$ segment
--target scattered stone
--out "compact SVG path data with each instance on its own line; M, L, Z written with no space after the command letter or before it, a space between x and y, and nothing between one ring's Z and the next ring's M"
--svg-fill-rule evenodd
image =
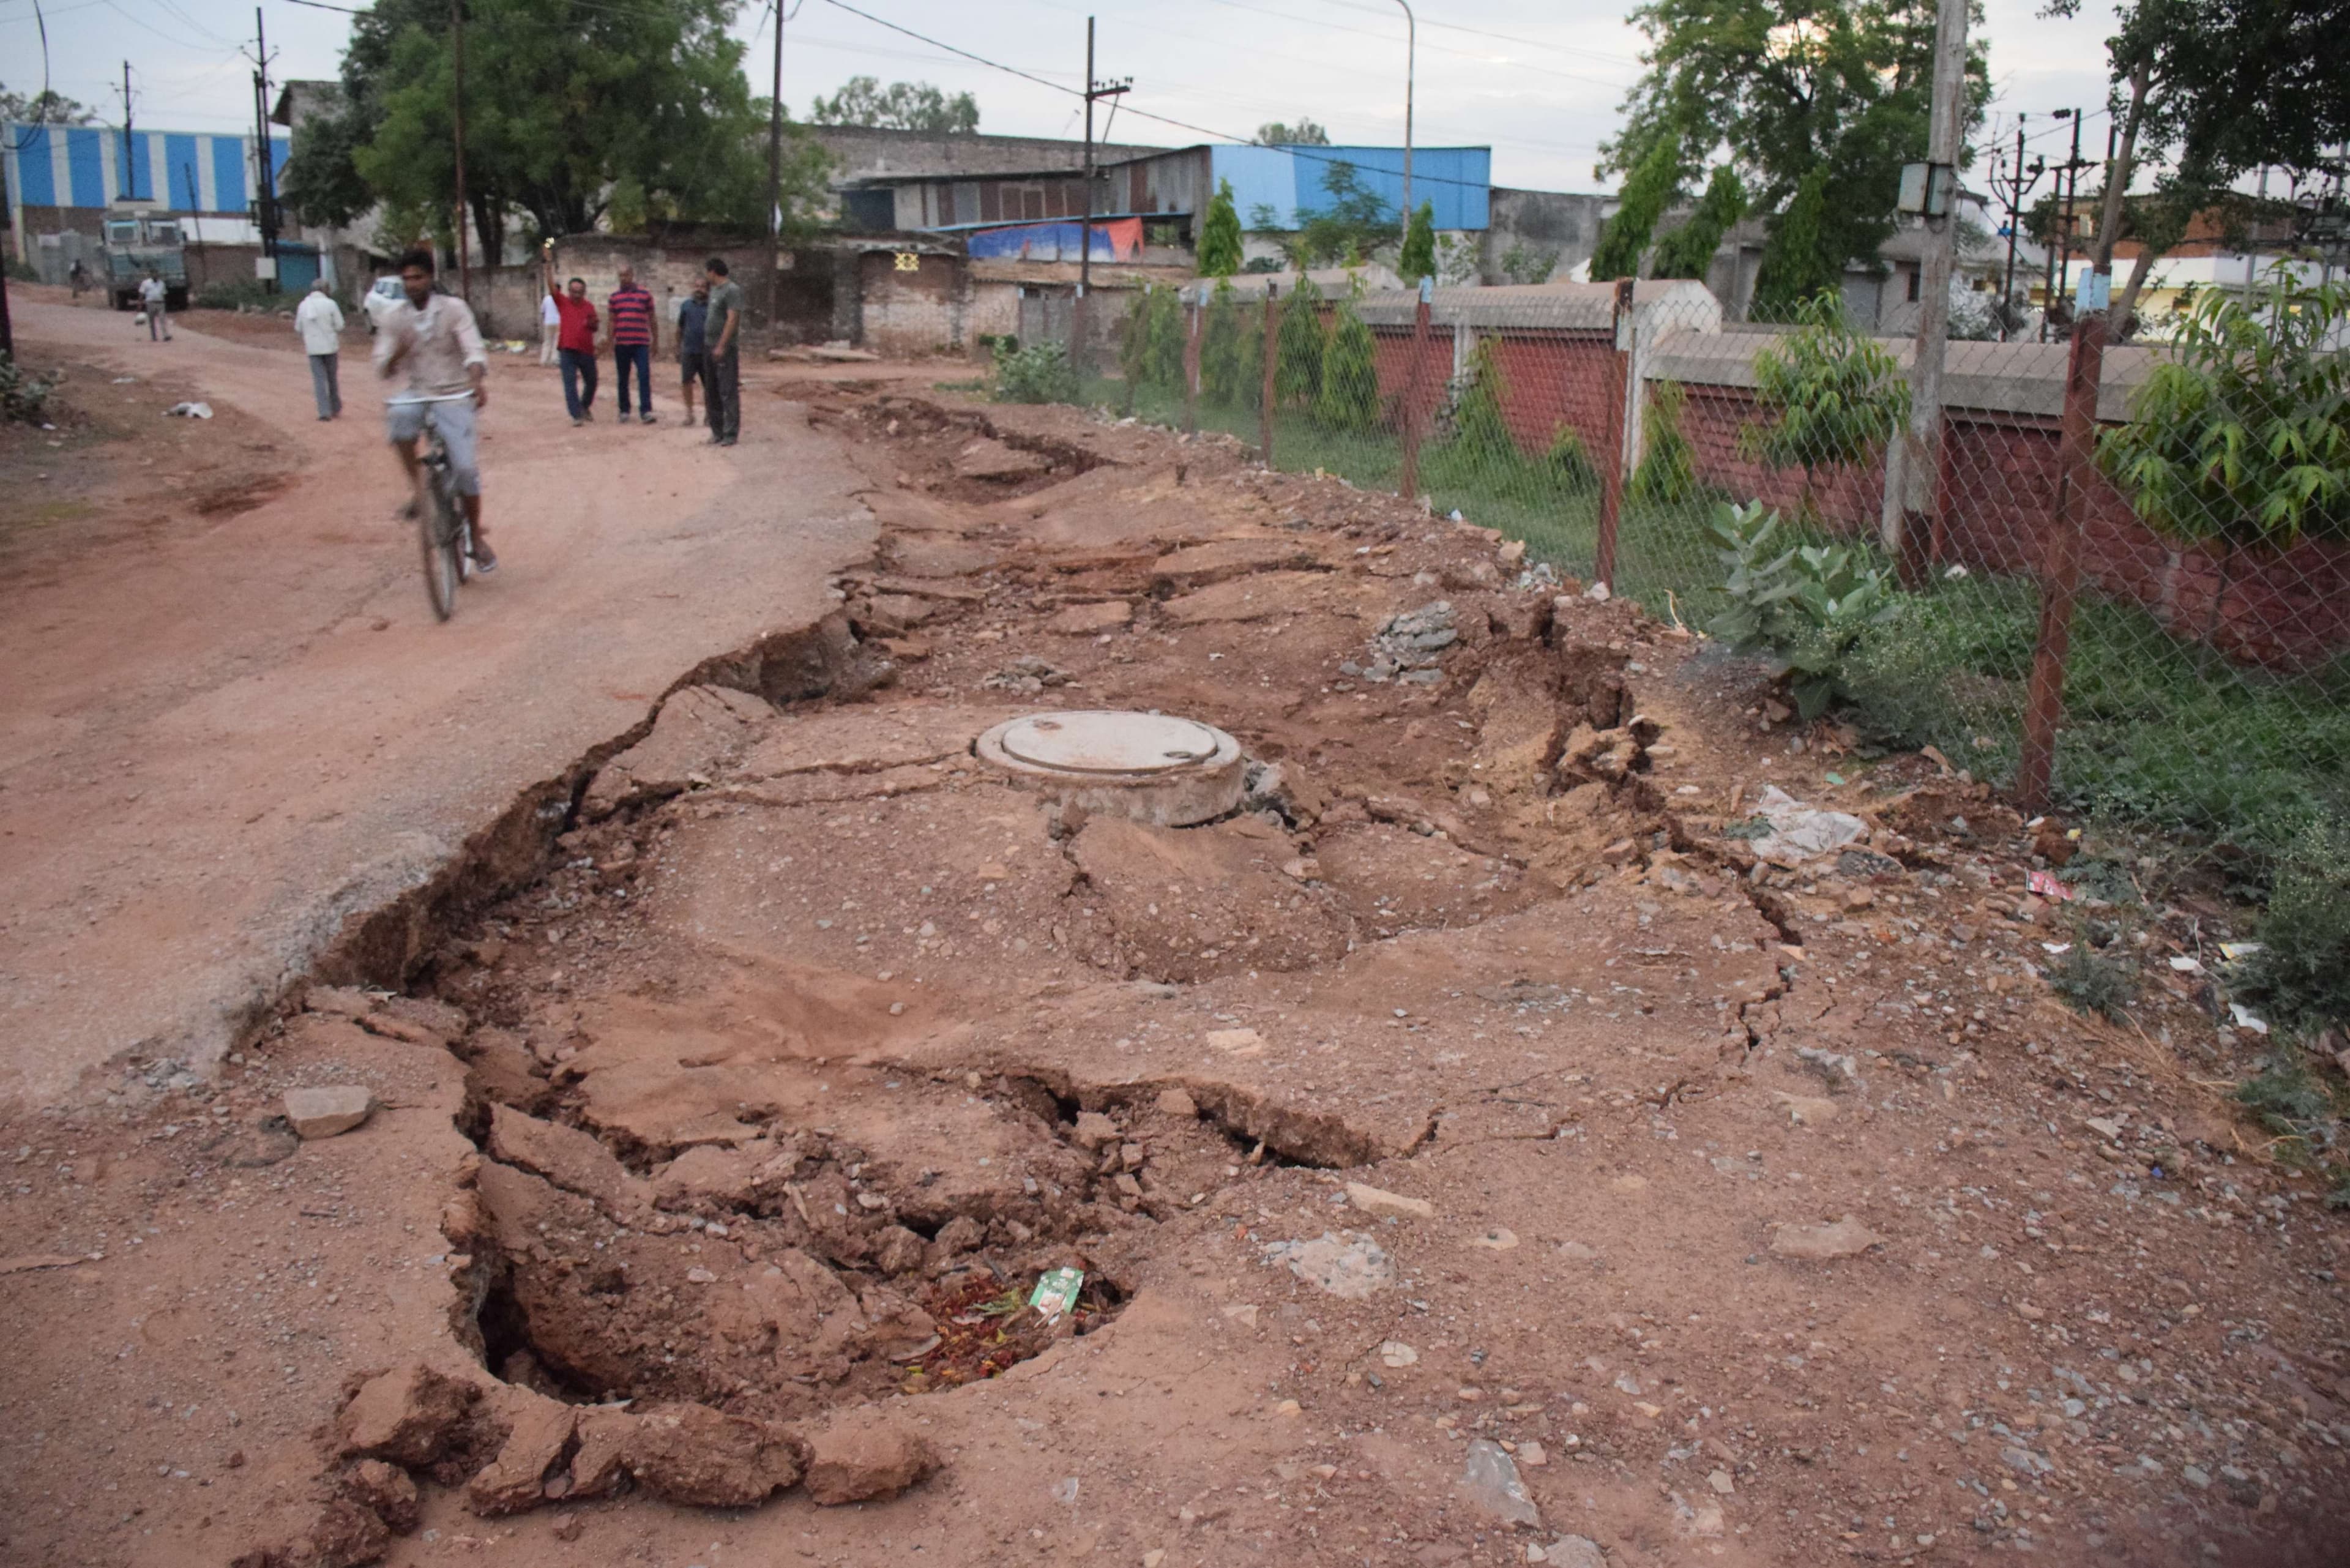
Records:
M421 1468L440 1458L480 1397L480 1388L415 1362L367 1377L351 1395L336 1418L339 1450L345 1457L380 1459L409 1469Z
M494 1107L488 1147L494 1158L542 1177L555 1186L593 1200L617 1219L644 1212L650 1206L644 1183L627 1170L608 1147L589 1133L565 1125L539 1120L504 1106Z
M1833 1224L1782 1225L1775 1230L1771 1241L1772 1251L1783 1256L1808 1261L1825 1261L1854 1256L1886 1242L1888 1239L1869 1230L1854 1217L1846 1216Z
M1468 1444L1461 1483L1461 1491L1471 1503L1506 1523L1538 1529L1541 1514L1530 1498L1510 1455L1492 1439L1479 1438Z
M1156 1110L1164 1115L1180 1119L1195 1119L1199 1113L1198 1106L1191 1094L1180 1088L1170 1088L1160 1092L1154 1102Z
M981 681L983 688L1005 691L1024 695L1035 695L1047 689L1068 684L1072 678L1067 672L1034 655L1021 655Z
M928 1442L899 1421L879 1417L867 1409L837 1420L809 1436L804 1484L810 1499L820 1505L830 1506L891 1498L914 1485L938 1467L937 1455Z
M1417 1364L1420 1357L1415 1348L1400 1341L1389 1340L1380 1345L1378 1351L1382 1363L1391 1369L1401 1369Z
M1088 1150L1097 1150L1106 1145L1120 1141L1121 1130L1112 1119L1102 1113L1087 1111L1078 1113L1072 1136L1077 1143Z
M364 1017L374 1010L377 1000L365 991L355 987L312 986L304 995L304 1006L307 1012L357 1019Z
M1818 1126L1833 1119L1839 1114L1840 1108L1835 1101L1824 1097L1801 1096L1773 1089L1773 1096L1787 1113L1793 1125Z
M375 1103L370 1091L363 1085L347 1085L286 1090L283 1101L285 1116L296 1135L305 1141L331 1137L358 1127L369 1118Z
M993 438L980 438L958 452L951 467L958 477L1006 483L1049 472L1051 462L1040 454L1017 449Z
M1044 622L1044 629L1052 633L1069 636L1096 635L1129 627L1133 618L1132 605L1120 600L1066 606Z
M628 1458L639 1419L623 1409L602 1407L580 1411L577 1425L577 1444L571 1461L569 1499L581 1500L607 1496L626 1480Z
M1735 1482L1728 1470L1717 1469L1709 1473L1708 1481L1712 1490L1718 1494L1726 1496L1735 1494Z
M1397 1194L1357 1182L1347 1182L1346 1189L1350 1202L1356 1207L1370 1213L1412 1218L1432 1218L1435 1212L1434 1206L1426 1200Z
M630 1431L626 1458L627 1469L644 1488L668 1501L702 1507L750 1507L798 1480L801 1472L798 1448L786 1431L763 1421L728 1415L699 1404L682 1403L657 1407L638 1417Z
M1327 1231L1314 1240L1276 1241L1265 1246L1265 1262L1284 1264L1294 1275L1334 1295L1347 1299L1361 1299L1395 1282L1395 1270L1390 1257L1368 1237L1347 1239Z
M581 1532L583 1522L579 1515L575 1512L567 1511L556 1516L549 1525L550 1532L557 1540L567 1543L576 1541Z
M1547 1547L1528 1546L1526 1559L1529 1563L1552 1564L1555 1568L1607 1568L1606 1558L1602 1549L1588 1538L1569 1535L1559 1537Z
M885 1229L874 1238L874 1263L883 1273L894 1275L912 1272L923 1267L928 1246L919 1234L902 1226L893 1225Z
M1519 1239L1514 1231L1506 1227L1494 1227L1471 1238L1470 1245L1494 1251L1506 1251L1519 1246Z

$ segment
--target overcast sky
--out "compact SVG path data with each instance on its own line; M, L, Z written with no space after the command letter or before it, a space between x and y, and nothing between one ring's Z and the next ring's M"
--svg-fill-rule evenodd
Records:
M1263 120L1315 118L1341 142L1399 143L1403 132L1404 22L1392 0L851 0L861 10L1072 89L1082 80L1085 16L1097 16L1099 74L1134 78L1134 90L1108 132L1116 140L1172 145L1209 139L1130 112L1140 109L1244 139ZM1419 145L1490 144L1496 184L1578 192L1611 187L1593 176L1597 144L1613 131L1624 90L1638 74L1639 36L1621 20L1627 0L1422 0L1419 15L1416 140ZM122 58L129 57L139 122L161 130L251 130L251 0L43 0L52 85L120 123ZM785 99L795 113L853 75L921 80L977 94L986 132L1077 136L1078 99L889 31L827 0L802 0L785 20ZM2037 0L1985 0L1997 130L2012 140L2015 113L2028 112L2036 145L2053 150L2059 139L2046 111L2076 104L2095 111L2106 100L2104 39L2113 28L2110 5L2088 0L2076 21L2040 20ZM275 78L335 75L349 18L283 0L263 0ZM0 56L8 88L37 89L43 57L34 0L0 0ZM745 4L736 32L757 42L754 84L764 93L773 25L763 5ZM2101 153L2104 119L2095 119L2090 140Z

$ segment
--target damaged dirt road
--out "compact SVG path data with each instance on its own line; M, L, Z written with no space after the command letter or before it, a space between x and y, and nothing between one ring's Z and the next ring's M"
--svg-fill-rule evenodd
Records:
M354 926L215 1083L154 1076L5 1127L17 1355L5 1376L5 1555L26 1563L1777 1563L1794 1562L2323 1563L2345 1532L2344 1234L2311 1182L2263 1164L2210 1094L2232 1047L2187 996L2161 992L2124 1031L2061 1009L2036 974L2054 916L2023 890L2035 840L1984 793L1911 757L1841 784L1742 720L1759 677L1640 615L1524 567L1517 548L1338 485L1263 474L1226 444L839 384L790 388L859 469L882 539L834 618L671 692L640 741L582 766L531 877L461 858L427 896ZM1248 755L1236 808L1169 827L991 768L972 742L1005 718L1051 710L1161 711L1226 731ZM1057 1318L1025 1305L1059 1269L1085 1282Z

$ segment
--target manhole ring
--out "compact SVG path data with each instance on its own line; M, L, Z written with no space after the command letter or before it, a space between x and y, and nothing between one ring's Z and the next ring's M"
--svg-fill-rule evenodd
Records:
M1103 711L1029 715L1002 728L995 740L1006 756L1026 765L1050 773L1098 777L1150 777L1212 763L1230 753L1233 742L1218 729L1172 715Z

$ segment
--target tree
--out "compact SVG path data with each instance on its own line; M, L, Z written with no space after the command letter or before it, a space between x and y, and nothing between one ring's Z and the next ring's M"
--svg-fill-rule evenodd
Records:
M1329 202L1324 208L1298 210L1300 227L1290 247L1300 269L1367 255L1398 239L1398 223L1386 199L1365 184L1355 164L1335 160L1325 171L1321 183Z
M2153 262L2185 235L2189 218L2226 196L2232 179L2262 164L2299 174L2322 167L2328 146L2350 139L2350 74L2341 67L2340 44L2345 16L2340 0L2130 0L2119 12L2120 29L2107 43L2118 143L2101 192L2089 254L2094 266L2109 271L2114 247L2125 237L2141 242L2127 282L2114 296L2108 317L2126 332ZM2151 199L2130 194L2140 164L2175 152L2176 165L2158 179ZM2074 16L2080 0L2051 0L2048 15Z
M1704 192L1689 219L1659 244L1651 266L1652 276L1706 280L1724 234L1745 214L1746 192L1733 167L1725 163L1716 166Z
M1437 262L1431 202L1424 202L1413 213L1401 248L1398 270L1409 286L1416 286L1419 279L1437 275Z
M2098 442L2098 462L2142 519L2167 539L2220 546L2222 566L2205 640L2216 634L2235 556L2241 550L2287 550L2307 537L2350 539L2350 366L2334 348L2350 314L2350 289L2337 284L2305 289L2280 264L2260 299L2247 303L2218 289L2203 293L2183 317L2170 353L2160 358L2131 399L2129 421L2106 431Z
M815 98L808 115L812 123L955 134L973 133L978 128L980 113L975 96L968 91L949 97L940 88L928 83L895 82L884 89L874 77L859 76L851 78L831 99Z
M1275 399L1280 404L1311 409L1320 396L1328 334L1321 319L1320 308L1325 297L1310 277L1302 276L1279 315L1275 348Z
M1230 181L1219 179L1218 189L1203 219L1197 259L1200 275L1222 278L1239 273L1243 265L1243 237Z
M625 7L577 0L466 0L466 141L468 198L484 260L498 259L508 212L518 210L546 236L585 232L619 202L635 220L648 224L682 219L764 231L765 103L751 99L743 69L743 47L725 31L738 9L735 0L638 0ZM297 140L288 182L304 214L346 222L378 199L400 214L444 213L454 184L449 8L444 0L380 0L355 17L342 70L342 105ZM785 222L794 223L823 196L824 153L796 128L790 128L784 167Z
M1591 259L1588 276L1595 283L1637 276L1656 224L1677 194L1683 172L1680 138L1670 134L1659 135L1625 182L1617 213L1607 221Z
M1354 309L1352 300L1342 300L1336 306L1323 360L1321 385L1315 405L1315 414L1322 424L1339 431L1362 431L1373 429L1378 422L1381 406L1376 363L1376 347L1372 333Z
M1252 407L1262 396L1263 334L1243 313L1236 294L1228 281L1219 280L1210 299L1201 330L1201 389L1208 401L1223 408Z
M1844 261L1830 237L1826 198L1828 171L1824 167L1816 169L1799 184L1794 198L1771 225L1759 266L1751 308L1757 320L1782 320L1800 312L1808 302L1839 286Z
M1836 201L1820 205L1817 246L1834 271L1854 257L1874 261L1877 247L1894 231L1900 166L1926 155L1936 14L1934 0L1647 0L1630 16L1648 37L1648 70L1627 98L1623 130L1604 148L1599 174L1636 171L1659 140L1678 140L1700 157L1722 146L1762 212L1784 209L1814 170L1825 167ZM1966 124L1976 124L1990 93L1979 16L1970 35Z
M1466 387L1460 393L1453 415L1451 447L1473 459L1490 461L1515 455L1516 447L1503 413L1506 386L1495 355L1496 337L1480 336L1470 358Z
M1898 362L1887 348L1852 329L1838 294L1827 290L1802 303L1796 313L1800 327L1755 356L1755 405L1765 419L1742 426L1737 441L1742 455L1776 469L1799 466L1804 471L1800 510L1811 516L1814 477L1819 469L1868 464L1908 422L1910 391Z
M1293 124L1279 121L1268 122L1258 127L1255 138L1257 143L1267 146L1288 145L1327 146L1331 144L1326 131L1321 125L1310 119L1301 119Z
M29 94L7 90L0 86L0 122L70 126L95 124L98 115L78 101L47 88Z
M1180 389L1182 385L1185 321L1183 309L1176 289L1148 284L1127 312L1119 353L1130 410L1133 395L1139 389Z

